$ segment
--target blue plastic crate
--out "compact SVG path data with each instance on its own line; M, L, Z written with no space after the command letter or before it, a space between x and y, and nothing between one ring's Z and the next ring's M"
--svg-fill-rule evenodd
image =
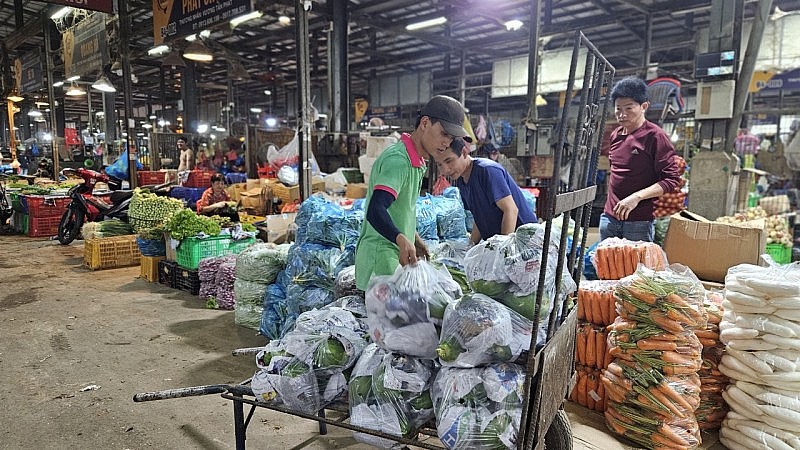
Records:
M193 188L187 187L177 186L170 189L170 197L183 200L187 203L187 207L194 210L196 202L200 199L203 193L207 188Z

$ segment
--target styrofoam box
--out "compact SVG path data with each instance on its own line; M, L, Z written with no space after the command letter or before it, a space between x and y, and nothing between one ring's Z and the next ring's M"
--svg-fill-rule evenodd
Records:
M394 136L370 136L366 138L367 143L366 148L366 156L370 157L375 158L381 154L386 148L398 141Z
M361 172L365 177L369 175L375 162L377 158L366 155L363 155L358 158L359 164L359 168Z

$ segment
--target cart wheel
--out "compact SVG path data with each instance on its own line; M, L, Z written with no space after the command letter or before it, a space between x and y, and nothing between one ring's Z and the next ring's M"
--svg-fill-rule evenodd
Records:
M567 413L562 408L555 416L545 436L545 448L548 450L572 450L573 447L571 427Z

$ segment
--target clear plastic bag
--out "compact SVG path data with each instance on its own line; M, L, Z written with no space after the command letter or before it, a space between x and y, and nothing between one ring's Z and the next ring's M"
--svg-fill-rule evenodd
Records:
M348 296L363 296L363 291L361 291L356 287L355 270L355 266L351 265L341 270L334 281L334 297L337 299Z
M263 302L267 284L248 281L237 278L234 283L234 290L237 305L244 304L256 305L260 307L263 306Z
M279 272L285 268L288 258L288 253L290 246L287 244L277 245L269 243L260 243L251 246L241 252L236 259L236 277L243 280L266 284L270 284L274 282Z
M299 331L292 331L278 341L271 341L256 357L258 369L251 382L251 387L256 397L261 400L285 405L291 409L308 413L314 413L327 404L336 400L347 391L347 379L342 372L353 366L367 344L363 338L351 330L331 325L328 331L307 333Z
M356 295L349 295L337 299L325 307L326 308L336 307L344 309L350 312L358 319L366 319L367 314L364 296ZM366 327L367 331L368 327Z
M443 366L449 366L467 368L498 362L513 362L524 352L529 349L533 323L517 313L487 296L480 294L467 294L456 302L449 304L445 312L439 343L435 351Z
M293 283L309 287L316 287L325 288L333 291L334 282L339 273L345 268L354 264L355 247L348 247L343 249L323 245L306 243L293 245L289 251L286 271Z
M592 263L599 279L608 280L618 280L635 273L640 264L650 269L660 271L665 269L667 265L666 253L655 243L640 241L632 241L615 237L603 240L596 247Z
M442 442L448 449L459 450L516 448L517 436L520 426L525 375L523 368L517 364L497 363L484 367L466 369L443 367L437 375L431 387L431 395L437 419L437 433Z
M366 293L365 300L371 339L384 349L413 356L432 359L436 357L435 351L438 341L437 325L441 325L446 307L462 294L460 288L445 268L436 268L426 261L420 261L416 264L399 267L392 276L378 276L370 280L370 286Z
M374 344L369 344L364 351L353 369L348 388L351 424L406 438L416 436L419 428L434 417L434 412L429 389L435 373L435 363L431 360L419 359L404 355L385 352ZM359 441L382 448L390 448L403 446L394 441L361 433L354 433L354 437Z
M234 320L235 324L255 330L259 330L261 320L263 313L263 307L260 305L256 305L248 303L239 303L237 302L234 307Z

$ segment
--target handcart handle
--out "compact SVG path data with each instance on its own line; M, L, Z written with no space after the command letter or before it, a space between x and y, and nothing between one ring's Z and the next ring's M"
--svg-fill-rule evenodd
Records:
M264 349L263 345L262 347L257 347L243 348L235 349L231 351L232 356L241 356L255 354Z
M132 397L134 402L140 402L160 400L204 395L219 394L227 391L232 386L227 384L217 384L213 385L198 386L143 393L136 394Z

